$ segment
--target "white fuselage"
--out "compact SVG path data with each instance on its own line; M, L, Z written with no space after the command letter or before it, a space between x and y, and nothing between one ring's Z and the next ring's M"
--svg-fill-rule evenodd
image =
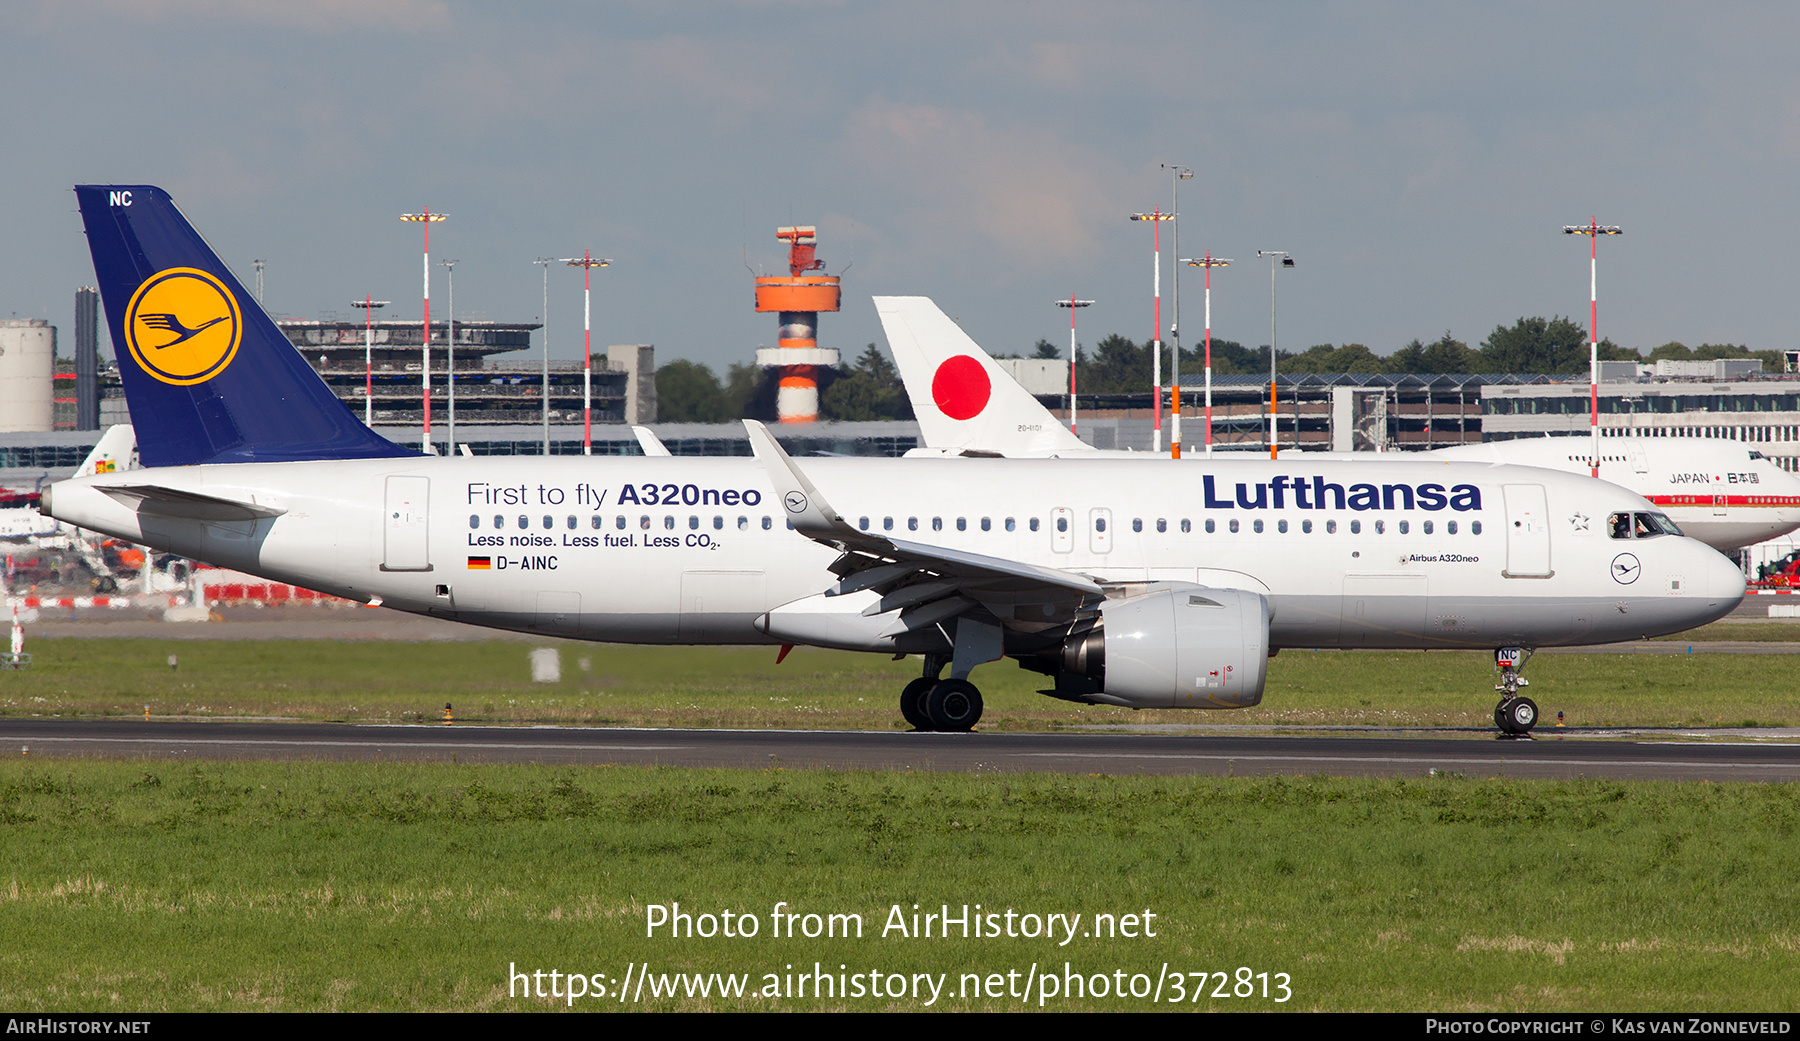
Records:
M1613 540L1605 518L1652 507L1613 485L1543 470L1464 463L1318 463L1303 457L1284 461L808 459L803 468L847 522L880 534L1088 575L1108 586L1175 580L1261 592L1269 598L1273 647L1475 647L1596 643L1680 631L1729 613L1744 595L1738 570L1706 545L1677 536ZM621 643L779 643L756 627L764 613L828 588L836 552L789 529L765 469L749 458L582 458L481 457L220 465L140 470L63 482L53 487L52 512L63 520L167 551L353 599L495 627ZM279 515L255 520L204 520L139 511L100 490L106 486L153 486L252 505Z

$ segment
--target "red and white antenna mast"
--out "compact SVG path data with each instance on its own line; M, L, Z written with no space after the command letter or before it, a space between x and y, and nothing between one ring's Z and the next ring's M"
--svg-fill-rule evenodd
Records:
M404 222L424 223L423 264L423 293L422 384L423 422L422 449L425 454L432 454L430 431L431 416L430 373L430 337L429 287L430 281L429 242L429 224L446 220L448 215L431 213L427 207L423 212L401 214L400 219Z
M353 301L352 306L365 309L365 426L372 426L372 315L374 310L388 305L389 301L373 301L372 296L366 296L365 301Z
M1174 220L1174 214L1161 211L1157 208L1150 212L1132 214L1131 221L1152 221L1153 233L1153 335L1151 343L1153 367L1153 451L1161 452L1162 416L1161 353L1162 343L1160 336L1160 222Z
M1593 217L1588 225L1564 226L1563 234L1590 236L1590 380L1591 476L1599 478L1600 440L1597 397L1598 375L1597 298L1597 241L1600 236L1623 234L1620 226L1600 226Z
M584 251L583 258L566 258L563 263L584 269L584 424L583 455L591 455L591 273L593 268L610 266L612 260L592 257L591 251Z
M1232 261L1224 258L1212 258L1209 250L1203 257L1181 261L1189 266L1205 267L1205 329L1204 338L1205 346L1204 357L1205 391L1204 405L1205 411L1205 452L1210 456L1213 452L1212 395L1212 372L1210 347L1210 272L1212 268L1228 266Z
M1069 309L1070 317L1069 391L1069 412L1070 430L1072 434L1078 434L1077 427L1076 361L1077 349L1075 326L1076 309L1093 305L1093 300L1079 300L1072 293L1069 299L1055 301L1055 306Z

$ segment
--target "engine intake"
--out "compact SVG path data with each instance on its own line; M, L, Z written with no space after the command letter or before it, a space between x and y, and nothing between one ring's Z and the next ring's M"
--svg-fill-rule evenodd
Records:
M1170 583L1141 596L1102 603L1099 619L1087 629L1070 634L1062 648L1063 675L1058 676L1058 691L1069 698L1136 708L1241 708L1259 704L1264 690L1269 642L1269 612L1266 598L1259 593Z

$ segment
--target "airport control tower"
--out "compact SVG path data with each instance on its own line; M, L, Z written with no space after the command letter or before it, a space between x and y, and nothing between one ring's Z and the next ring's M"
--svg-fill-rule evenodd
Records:
M776 412L781 423L806 423L816 421L819 411L818 370L838 366L838 350L817 347L818 314L840 310L839 277L808 274L824 268L824 261L816 259L816 226L779 227L776 237L789 243L789 277L767 276L755 278L757 312L778 312L778 348L758 350L757 364L780 369Z

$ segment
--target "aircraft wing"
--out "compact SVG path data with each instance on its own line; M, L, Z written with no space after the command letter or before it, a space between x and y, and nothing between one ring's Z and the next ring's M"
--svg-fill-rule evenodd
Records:
M880 597L862 612L865 618L899 612L887 636L943 622L980 607L1006 628L1027 633L1066 627L1080 611L1105 597L1101 586L1091 578L1076 573L973 552L891 538L856 529L837 513L761 423L745 420L753 449L769 474L794 530L843 553L830 567L841 580L824 595L837 596L871 589Z

